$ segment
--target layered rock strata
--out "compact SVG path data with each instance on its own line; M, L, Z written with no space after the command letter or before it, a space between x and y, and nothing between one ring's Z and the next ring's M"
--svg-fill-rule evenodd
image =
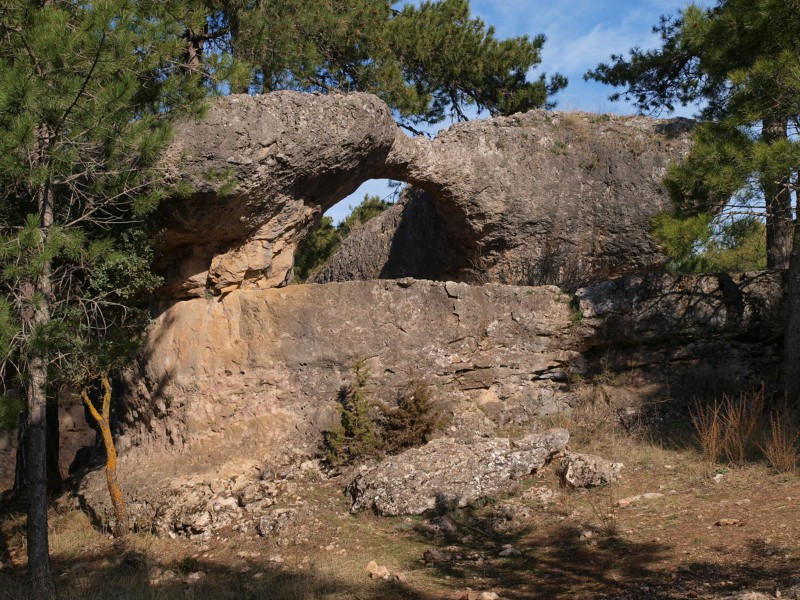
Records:
M390 404L412 381L422 379L430 386L434 399L449 412L451 422L442 434L466 444L493 437L498 426L533 424L535 416L569 412L583 403L582 390L596 387L609 405L618 393L652 397L663 409L665 401L689 403L721 381L763 380L779 362L778 350L785 314L783 273L767 272L736 275L642 275L625 277L581 290L574 299L554 287L481 286L409 279L294 286L278 289L239 291L221 297L179 302L165 309L154 325L138 370L129 374L129 391L119 404L123 427L119 475L140 527L166 532L199 534L236 524L247 515L250 531L272 507L273 486L259 483L271 464L274 472L307 462L319 453L320 431L337 422L337 392L353 381L353 361L364 358L372 375L367 390L374 399ZM105 479L99 470L83 478L78 492L83 504L99 515L110 514ZM621 371L639 377L634 391L612 380Z
M214 435L248 419L289 411L310 429L326 427L335 413L334 400L341 387L352 382L354 361L364 358L371 373L370 388L389 401L413 379L423 379L441 395L465 398L482 407L471 425L479 435L484 431L483 417L507 405L530 415L563 409L570 376L589 376L596 369L648 368L674 370L702 359L705 367L727 366L744 376L774 362L784 322L783 273L762 272L737 275L632 275L579 290L575 300L554 286L530 287L496 285L481 286L409 279L294 286L278 289L233 292L222 298L199 299L172 305L157 319L138 369L131 373L123 418L127 425L120 445L156 443L181 446L186 440Z

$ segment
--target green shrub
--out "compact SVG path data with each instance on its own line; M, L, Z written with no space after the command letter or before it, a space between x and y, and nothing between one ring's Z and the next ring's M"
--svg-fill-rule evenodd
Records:
M377 424L371 413L375 410L375 405L366 392L366 386L369 379L369 373L364 360L357 360L354 365L355 373L354 383L341 389L338 396L340 419L340 423L322 434L326 461L334 467L352 463L361 459L380 457L382 453L382 446Z
M429 386L421 380L412 380L404 392L398 394L396 408L379 407L368 395L365 388L369 379L369 373L362 359L354 364L355 374L354 383L341 389L338 397L340 418L340 423L322 433L325 458L329 465L336 467L354 463L369 458L381 458L385 453L392 454L427 443L433 434L444 426L445 422L442 411L434 401Z

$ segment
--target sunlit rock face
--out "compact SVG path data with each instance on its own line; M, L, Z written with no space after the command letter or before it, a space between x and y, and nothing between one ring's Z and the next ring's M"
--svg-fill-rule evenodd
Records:
M381 218L361 242L354 238L324 281L406 276L467 281L520 281L532 263L544 257L561 265L565 254L588 275L605 276L651 269L663 263L662 253L648 234L650 217L670 206L661 183L669 163L682 158L689 149L689 121L540 111L454 125L433 139L407 137L395 123L387 106L375 96L364 94L317 95L292 92L279 92L258 96L234 95L215 101L204 120L180 126L165 163L171 181L189 183L190 195L166 202L155 220L161 247L160 267L167 279L161 297L182 298L217 295L235 290L281 287L291 280L294 253L299 242L316 226L323 212L373 177L406 181L421 191L411 194L417 206ZM405 251L411 239L418 250L416 258ZM406 238L392 235L402 223ZM430 258L420 263L419 253Z

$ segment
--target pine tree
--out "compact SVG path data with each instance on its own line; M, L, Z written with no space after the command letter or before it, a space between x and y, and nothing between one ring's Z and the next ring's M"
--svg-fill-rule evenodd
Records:
M793 197L797 199L800 149L797 139L800 117L800 42L794 32L800 24L800 0L721 0L715 7L706 10L690 5L674 19L663 19L657 30L661 33L662 48L652 51L632 50L629 58L612 56L612 65L601 65L586 77L627 88L620 95L634 101L641 110L672 109L675 103L705 102L695 136L695 145L685 164L672 168L667 181L671 194L686 213L717 209L734 197L735 208L751 210L755 200L764 205L768 267L789 269L788 299L790 316L785 335L782 375L784 391L792 401L800 401L800 222L792 208Z
M361 91L375 93L394 110L401 124L413 130L414 123L438 123L449 115L463 120L470 105L494 115L508 114L548 105L548 98L567 84L566 78L558 74L529 81L526 74L541 61L540 52L546 39L542 36L498 40L482 20L471 17L468 0L425 1L416 6L408 4L398 11L392 7L398 0L335 0L324 2L285 0L281 2L231 0L224 2L203 2L210 17L204 31L192 35L196 49L192 56L212 57L224 49L252 67L250 83L237 90L261 92L283 89L329 92L340 91Z
M153 165L169 140L171 124L177 117L197 112L208 91L197 74L182 66L186 51L185 33L195 18L175 2L104 1L85 3L60 1L2 0L0 8L0 178L0 382L23 389L27 400L28 559L32 598L56 597L49 563L45 455L46 440L45 409L47 394L66 381L83 386L129 360L141 338L147 314L141 303L157 280L150 274L147 237L132 227L166 192L156 186L159 176Z
M631 50L630 57L612 56L612 64L600 66L586 77L626 88L611 98L632 100L641 111L673 110L676 104L703 103L698 115L702 122L695 133L695 147L685 164L672 168L668 181L670 193L684 212L716 211L736 194L739 205L733 208L752 210L755 201L760 199L766 219L768 265L772 268L788 268L792 232L791 173L796 162L783 160L793 151L788 141L800 112L796 98L799 84L793 74L800 64L796 41L790 34L788 24L797 21L797 2L778 0L725 0L709 10L690 5L675 18L663 18L656 30L661 35L662 47L651 51Z

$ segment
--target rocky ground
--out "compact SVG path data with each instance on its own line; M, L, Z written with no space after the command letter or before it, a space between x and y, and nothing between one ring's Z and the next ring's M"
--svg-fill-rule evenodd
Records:
M796 474L777 474L761 463L709 465L691 444L691 434L674 426L668 436L645 427L631 434L600 405L570 418L546 417L531 428L566 427L571 433L570 450L595 454L624 463L618 483L587 489L564 487L558 472L559 458L518 481L511 491L461 507L443 507L418 516L383 517L369 511L351 513L352 501L343 490L361 470L353 469L330 477L310 465L292 472L269 473L270 518L248 532L222 526L211 535L171 535L134 534L123 544L93 526L87 515L74 509L53 508L51 537L54 568L62 598L363 598L473 599L574 598L659 598L800 597L800 521L796 518L800 481ZM24 513L7 506L0 531L0 598L24 598ZM506 430L497 433L522 440L527 431Z

